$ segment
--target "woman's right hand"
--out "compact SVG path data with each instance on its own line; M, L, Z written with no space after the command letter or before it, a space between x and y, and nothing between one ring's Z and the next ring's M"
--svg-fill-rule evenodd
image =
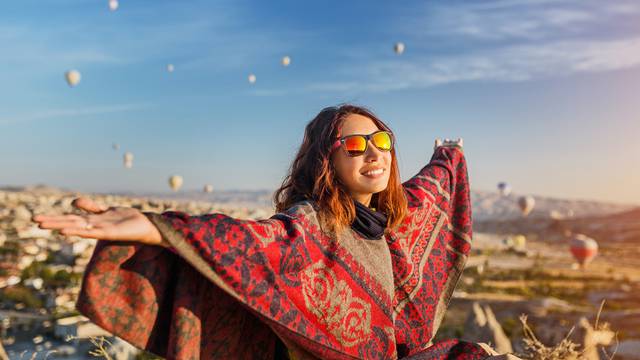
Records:
M449 147L457 147L461 149L463 148L463 144L464 142L462 138L459 138L455 140L449 139L444 139L444 141L440 138L436 138L435 141L434 148L434 152L438 147L442 146Z
M104 240L137 242L150 245L169 246L153 223L139 210L126 207L109 207L101 206L88 198L81 197L74 200L72 205L77 208L86 211L87 215L66 214L62 215L37 215L33 217L33 221L39 224L40 228L44 229L59 230L64 236L76 236Z

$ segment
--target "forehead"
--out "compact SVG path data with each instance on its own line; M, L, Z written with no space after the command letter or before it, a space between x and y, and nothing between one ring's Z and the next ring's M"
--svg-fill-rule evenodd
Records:
M344 120L341 129L341 136L346 136L356 134L370 134L376 131L380 130L373 121L369 118L365 116L357 114L349 114Z

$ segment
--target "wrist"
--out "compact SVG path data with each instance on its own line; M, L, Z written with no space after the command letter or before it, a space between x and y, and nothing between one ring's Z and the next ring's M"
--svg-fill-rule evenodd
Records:
M167 248L171 247L171 246L168 242L161 234L157 228L152 223L152 228L149 235L149 239L148 243L152 245L156 245L161 246Z

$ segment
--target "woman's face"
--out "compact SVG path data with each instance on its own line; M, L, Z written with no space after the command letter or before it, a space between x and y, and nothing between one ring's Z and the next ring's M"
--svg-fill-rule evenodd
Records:
M353 198L363 204L369 206L372 194L380 192L386 189L389 181L392 156L390 151L386 152L378 150L369 140L366 152L362 156L349 157L342 148L338 148L332 155L332 162L339 178ZM380 130L370 118L356 114L350 114L344 120L341 131L341 136L345 136L357 134L364 135L368 135Z

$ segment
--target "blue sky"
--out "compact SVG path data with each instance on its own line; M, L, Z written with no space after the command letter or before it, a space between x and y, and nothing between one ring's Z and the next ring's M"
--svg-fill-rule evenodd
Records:
M324 107L348 101L367 106L387 122L396 133L401 170L404 180L419 170L430 159L434 137L464 137L472 187L491 191L499 181L509 181L516 193L611 201L640 204L640 104L640 3L633 1L566 0L406 1L401 4L384 1L205 1L121 0L119 10L110 13L107 0L22 0L4 3L0 18L0 185L46 184L86 191L168 191L167 177L179 173L185 178L184 189L199 189L208 182L216 189L274 189L281 182L299 144L307 122ZM82 82L73 89L64 82L64 72L74 68L82 73ZM131 151L135 156L133 169L122 168L122 152ZM397 40L406 43L406 51L398 57L392 50ZM293 60L288 68L279 64L285 54ZM246 80L251 72L258 78L254 85ZM166 72L168 63L174 64L175 72ZM121 145L117 152L110 147L115 142Z

